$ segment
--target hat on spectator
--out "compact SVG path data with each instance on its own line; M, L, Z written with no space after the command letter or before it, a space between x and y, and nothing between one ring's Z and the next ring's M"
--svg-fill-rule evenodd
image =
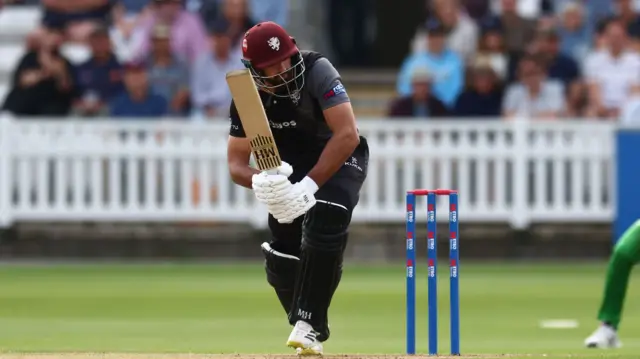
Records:
M153 31L152 35L153 39L160 39L164 40L170 38L170 34L171 32L169 27L165 25L161 24L157 24L153 29Z
M415 69L414 70L411 75L411 79L412 83L428 83L432 81L433 77L431 73L428 68L424 67L419 67Z
M447 33L447 29L440 21L436 20L428 20L425 25L426 32L430 35L444 35Z
M471 67L474 73L479 74L495 74L495 72L491 63L491 59L487 57L477 57L474 62L473 62Z

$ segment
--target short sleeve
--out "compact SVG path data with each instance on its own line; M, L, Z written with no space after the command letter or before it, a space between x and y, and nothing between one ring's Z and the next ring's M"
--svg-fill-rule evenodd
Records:
M246 135L244 130L237 110L234 102L232 101L230 108L230 136L243 138L247 136Z
M317 99L322 110L325 110L340 104L350 102L348 95L338 72L328 59L324 58L319 58L311 69L307 78L308 84L308 89L312 96Z

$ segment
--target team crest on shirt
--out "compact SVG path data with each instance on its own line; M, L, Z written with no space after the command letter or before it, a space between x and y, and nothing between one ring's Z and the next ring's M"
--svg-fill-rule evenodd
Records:
M273 50L278 51L279 51L280 47L280 41L277 37L273 37L268 40L268 44Z

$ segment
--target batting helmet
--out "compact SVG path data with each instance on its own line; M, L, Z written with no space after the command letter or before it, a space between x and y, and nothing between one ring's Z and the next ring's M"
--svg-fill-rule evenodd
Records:
M279 97L290 97L295 101L299 100L301 90L304 84L304 75L305 68L303 60L294 38L290 36L281 26L273 22L260 22L245 33L242 44L243 62L246 67L251 70L254 79L258 87Z

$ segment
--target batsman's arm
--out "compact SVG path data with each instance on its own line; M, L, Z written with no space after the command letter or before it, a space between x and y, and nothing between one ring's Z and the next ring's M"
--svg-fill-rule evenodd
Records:
M354 113L348 96L337 71L325 57L316 62L309 75L310 92L320 103L326 123L332 132L332 136L326 145L317 163L307 175L320 187L330 179L343 165L358 145L360 140L358 132Z
M246 188L252 189L252 176L260 171L249 166L251 153L250 140L247 138L234 103L232 103L230 110L230 133L228 141L227 159L230 176L235 183Z

